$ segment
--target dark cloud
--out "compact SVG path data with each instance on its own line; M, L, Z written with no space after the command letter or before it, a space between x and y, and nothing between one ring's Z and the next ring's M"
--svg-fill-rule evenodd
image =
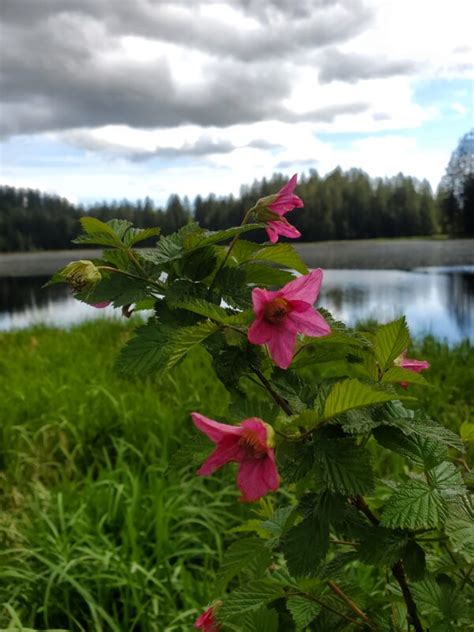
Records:
M408 60L393 60L381 59L374 56L349 53L344 53L332 48L325 51L319 58L319 81L322 83L329 83L336 80L350 83L354 83L361 80L390 77L391 76L412 74L416 71L418 66L415 62Z
M304 159L302 160L289 160L281 161L276 165L276 169L286 169L297 166L300 168L311 168L311 167L315 168L319 161L312 159Z
M0 132L3 136L121 124L142 128L171 127L187 124L225 127L233 124L257 122L271 118L288 122L300 120L331 121L338 115L337 107L350 111L350 106L339 106L307 115L296 117L281 104L291 93L294 69L290 61L299 55L350 39L369 25L372 15L361 0L266 0L237 0L228 5L252 20L252 31L222 20L218 11L212 12L214 1L108 0L1 0L2 35L0 71L1 115ZM186 83L169 64L164 54L151 61L134 61L123 56L122 37L132 35L178 45L191 57L197 51L206 55L206 65L202 80Z

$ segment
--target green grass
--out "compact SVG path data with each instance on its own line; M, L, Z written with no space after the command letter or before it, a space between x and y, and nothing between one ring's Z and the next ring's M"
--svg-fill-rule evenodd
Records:
M2 504L0 518L0 629L59 629L75 631L189 631L195 618L211 597L216 568L232 528L253 510L238 503L230 468L208 479L197 478L189 467L169 468L170 457L190 434L190 411L198 410L216 418L225 417L230 399L215 377L205 352L197 351L162 379L122 379L113 372L113 358L129 333L132 325L97 321L66 331L42 328L0 335L0 496ZM467 342L452 349L429 337L416 345L413 356L430 360L432 368L427 375L434 388L416 390L434 417L458 431L474 420L474 351Z

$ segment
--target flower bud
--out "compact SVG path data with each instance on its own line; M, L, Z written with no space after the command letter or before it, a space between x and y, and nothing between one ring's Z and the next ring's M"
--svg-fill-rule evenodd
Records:
M276 444L276 440L275 439L276 437L274 429L271 425L265 422L261 422L265 425L267 432L266 443L268 448L274 448Z
M88 260L80 260L69 263L65 266L60 273L62 278L71 285L74 291L80 291L99 282L102 278L99 270L93 262Z

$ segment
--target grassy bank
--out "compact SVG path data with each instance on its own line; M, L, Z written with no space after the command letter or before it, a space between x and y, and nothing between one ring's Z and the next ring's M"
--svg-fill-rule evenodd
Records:
M184 461L176 467L169 467L171 457L190 433L189 411L201 410L218 419L228 411L228 396L214 375L205 352L195 353L163 379L122 379L112 370L114 355L128 334L131 326L99 321L85 324L70 331L38 329L0 335L0 415L1 423L0 470L1 511L0 516L0 628L19 630L22 626L39 629L169 632L190 630L196 615L210 599L215 571L223 548L232 536L228 532L255 509L237 503L234 485L224 486L222 480L233 481L229 468L209 479L199 479ZM415 348L414 357L426 358L433 364L428 376L433 386L421 396L433 416L451 428L466 433L468 420L474 420L474 349L467 342L452 349L428 337Z

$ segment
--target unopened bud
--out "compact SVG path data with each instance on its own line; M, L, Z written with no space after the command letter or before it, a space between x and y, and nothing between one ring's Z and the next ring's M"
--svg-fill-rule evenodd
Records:
M271 448L274 448L276 444L275 437L276 437L275 432L272 426L265 422L263 422L266 428L267 433L266 442L267 446Z
M102 278L99 270L93 262L88 260L78 260L68 264L62 269L61 274L65 281L70 284L75 291L80 291L99 282Z

